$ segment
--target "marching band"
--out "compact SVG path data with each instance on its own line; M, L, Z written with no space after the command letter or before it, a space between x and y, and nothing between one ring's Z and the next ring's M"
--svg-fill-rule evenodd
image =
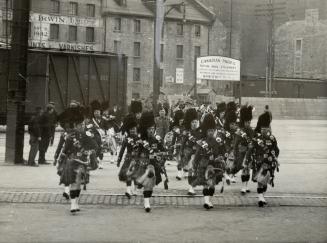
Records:
M128 199L142 191L145 212L151 212L150 199L156 186L162 182L167 190L169 181L166 169L166 162L173 160L177 161L176 180L182 183L187 176L188 190L188 196L195 196L195 187L201 187L203 196L203 206L207 211L214 207L212 200L217 185L221 184L221 194L224 190L225 184L235 183L235 175L240 172L242 184L240 192L243 196L250 192L248 185L250 179L257 184L258 206L263 208L267 203L264 197L268 184L274 187L275 171L279 171L277 138L271 133L271 116L265 112L260 115L255 130L251 126L253 107L249 105L238 106L235 102L219 103L214 111L211 107L202 106L198 108L189 104L180 104L168 111L167 119L156 119L152 111L143 111L141 102L133 100L130 105L129 113L120 121L110 114L108 102L101 103L96 100L90 103L91 107L84 107L74 101L58 118L60 125L63 129L55 154L54 163L57 167L57 173L60 177L59 184L64 186L63 196L71 202L71 212L74 214L80 210L78 203L82 186L85 190L88 183L91 170L102 169L103 153L110 153L119 168L118 179L127 185L125 194ZM156 128L158 120L170 123L168 132L163 132L159 135Z

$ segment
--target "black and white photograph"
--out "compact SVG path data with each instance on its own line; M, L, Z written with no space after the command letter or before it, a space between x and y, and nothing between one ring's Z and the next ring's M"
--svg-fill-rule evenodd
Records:
M140 243L273 242L327 242L327 0L0 0L0 243L75 243L136 242Z

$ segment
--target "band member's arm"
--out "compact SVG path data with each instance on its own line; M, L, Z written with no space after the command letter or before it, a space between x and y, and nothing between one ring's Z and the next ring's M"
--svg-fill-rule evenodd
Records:
M63 148L65 140L64 138L64 134L63 133L60 137L60 138L55 154L54 158L56 159L54 160L57 160L61 151Z
M127 141L125 138L122 144L121 149L120 149L117 161L117 166L119 167L120 164L124 153L126 148L127 148Z

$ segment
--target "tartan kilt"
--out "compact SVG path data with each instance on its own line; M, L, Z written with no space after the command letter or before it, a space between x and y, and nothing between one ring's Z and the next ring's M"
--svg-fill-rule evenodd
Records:
M132 160L132 157L128 155L127 154L124 160L123 164L119 172L118 176L120 181L125 182L128 180L127 171L129 171Z
M231 171L232 174L237 174L243 167L243 161L245 157L246 153L246 151L242 152L239 152L239 153L235 155L234 164L234 166L232 170Z
M64 165L61 176L60 177L60 181L59 185L63 184L66 186L76 183L77 184L88 184L89 182L89 174L85 165L79 163L73 159L66 159L66 163Z

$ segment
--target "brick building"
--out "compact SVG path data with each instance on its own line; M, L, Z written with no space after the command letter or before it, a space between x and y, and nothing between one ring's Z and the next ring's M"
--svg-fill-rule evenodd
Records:
M196 56L204 56L210 54L223 55L226 51L225 39L226 37L226 31L221 22L216 21L215 14L197 0L185 0L183 1L166 1L167 6L165 8L166 13L169 11L165 18L161 39L161 50L160 77L161 91L166 94L179 93L187 93L194 83L195 79L194 61ZM148 97L152 91L153 73L154 39L154 10L152 1L140 0L105 0L103 7L103 13L106 37L105 47L106 51L122 53L128 55L128 68L127 73L129 98ZM185 12L183 6L178 6L172 7L170 3L176 4L185 2Z
M41 48L80 51L103 51L103 30L101 14L101 0L80 0L76 1L62 0L31 0L30 24L29 39L29 46L32 48ZM12 29L12 6L13 0L8 0L8 11L6 11L6 0L0 0L0 42L5 43L10 40ZM6 38L8 35L8 41Z
M275 76L280 77L307 78L305 79L323 79L327 80L327 20L319 18L319 9L307 9L305 12L305 17L303 20L289 21L277 28L275 34Z

